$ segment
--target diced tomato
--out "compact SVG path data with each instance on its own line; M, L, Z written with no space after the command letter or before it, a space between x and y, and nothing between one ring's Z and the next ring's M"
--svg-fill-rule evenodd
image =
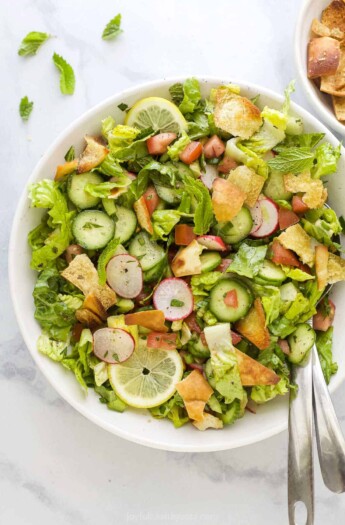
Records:
M222 173L227 174L238 166L238 164L235 160L230 157L227 157L225 156L218 166L218 172Z
M199 334L202 332L196 320L196 316L195 312L192 312L184 321L192 332L195 332Z
M288 228L288 227L298 223L300 219L298 215L292 211L284 208L280 207L278 212L279 228L282 230Z
M168 145L176 139L177 135L174 133L161 133L147 139L146 143L149 154L154 155L161 155L167 152Z
M143 195L145 202L150 216L150 218L157 207L160 201L160 200L154 187L155 186L149 186L146 191Z
M205 157L205 158L210 159L215 158L220 156L224 153L225 149L225 146L221 139L216 135L213 135L204 145L203 149Z
M238 333L231 330L231 334L232 344L235 345L239 343L242 339L242 338Z
M233 259L226 258L222 260L222 261L216 269L216 271L225 272L230 264L231 264L232 260Z
M175 244L179 246L188 246L196 237L196 236L193 231L193 227L185 224L178 224L175 228Z
M224 298L224 302L226 306L236 308L238 307L238 299L236 290L232 290L228 292L227 292Z
M289 355L290 353L290 348L288 342L284 339L278 339L278 344L284 354Z
M297 213L298 214L302 214L306 213L309 209L309 208L303 201L301 196L295 195L294 195L292 199L292 206L293 212Z
M290 250L283 247L278 240L274 240L272 246L272 254L273 252L272 262L277 264L281 264L290 266L299 267L301 263L293 251Z
M317 310L317 312L313 318L313 327L315 330L326 331L332 326L335 314L335 305L332 301L328 299L328 306L323 300L322 302ZM325 308L329 307L329 313L325 315Z
M180 154L179 157L181 161L187 164L191 164L192 163L199 158L202 153L202 145L200 142L196 141L191 141L186 147Z
M202 344L206 347L208 346L204 332L201 332L200 337Z
M154 348L158 349L171 350L176 349L177 333L171 333L149 332L147 339L147 344L148 348Z

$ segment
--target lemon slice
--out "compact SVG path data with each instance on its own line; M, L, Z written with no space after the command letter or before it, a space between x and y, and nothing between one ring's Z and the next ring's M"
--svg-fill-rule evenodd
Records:
M171 102L166 99L159 97L149 97L139 100L130 110L125 119L125 124L131 126L136 127L140 129L144 129L152 127L155 131L166 132L173 132L177 134L187 129L187 122L178 108Z
M176 392L176 384L181 380L183 372L183 363L179 353L175 350L148 349L145 340L140 339L138 347L127 361L114 365L108 365L108 376L112 387L118 396L126 403L130 406L138 408L149 408L157 406L168 400Z

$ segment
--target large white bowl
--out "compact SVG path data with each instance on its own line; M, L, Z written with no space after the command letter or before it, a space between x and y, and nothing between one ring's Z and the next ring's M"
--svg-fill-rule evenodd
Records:
M109 410L99 402L98 397L90 390L89 395L85 397L74 377L74 375L38 352L36 348L36 341L40 333L40 328L34 317L34 308L32 296L36 275L30 268L30 251L27 241L27 234L39 221L40 214L38 210L30 209L25 189L18 206L13 225L9 251L9 272L11 292L17 318L22 334L33 358L44 375L63 398L82 414L101 427L119 436L144 445L167 450L190 452L212 451L235 448L262 440L278 433L287 428L287 398L275 400L259 408L257 415L246 413L244 417L233 426L227 427L220 431L199 432L191 424L176 430L170 421L153 419L149 413L130 409L121 414ZM173 78L154 82L136 87L111 97L87 112L74 122L59 136L40 161L29 179L28 184L41 179L53 176L57 164L62 163L64 155L72 143L81 151L84 134L99 134L101 120L111 114L119 123L123 118L123 113L116 108L119 103L124 102L131 106L138 99L152 95L169 97L168 88L172 83L185 80ZM345 310L344 286L340 284L334 292L338 313L335 324L335 338L334 355L339 364L339 372L332 380L330 389L334 390L343 380L345 375L345 334L342 328L342 314ZM238 82L241 86L243 94L252 97L260 93L260 104L279 108L282 102L282 97L267 89L255 85ZM329 187L331 204L339 214L343 213L345 198L345 185L343 177L334 174L330 179ZM300 107L292 105L293 112L302 117L307 131L322 132L326 134L326 139L334 145L338 144L336 138L312 116ZM200 80L203 94L206 95L210 89L231 79L206 78ZM339 162L339 173L345 172L345 158Z
M338 121L334 113L331 96L320 91L314 82L307 77L307 49L311 34L311 23L314 18L321 20L322 11L330 4L331 0L305 0L299 14L296 26L294 40L294 48L295 60L298 76L301 84L309 101L315 109L320 117L325 122L336 132L344 136L345 134L345 125Z

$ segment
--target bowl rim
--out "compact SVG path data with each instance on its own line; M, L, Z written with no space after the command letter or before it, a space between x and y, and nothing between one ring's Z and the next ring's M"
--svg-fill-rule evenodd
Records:
M35 166L27 181L17 204L10 235L8 260L10 292L16 318L21 334L34 362L47 380L62 398L82 415L100 427L119 437L135 443L157 449L179 452L211 452L236 448L256 443L280 433L287 429L288 425L287 421L275 425L263 431L258 430L254 436L249 434L246 439L240 438L229 444L223 443L199 443L185 446L174 443L170 445L165 442L155 441L144 436L136 435L122 428L111 425L100 416L92 414L84 404L76 399L64 389L63 383L56 380L38 359L38 352L30 337L24 328L24 324L18 295L15 291L15 270L16 240L21 220L21 216L27 202L27 190L29 185L37 179L43 165L70 133L81 124L86 123L94 115L100 112L114 100L127 97L148 89L163 87L179 82L184 82L188 75L174 77L166 77L137 85L114 94L98 103L75 119L61 132L48 148ZM278 102L283 102L284 96L270 89L251 82L246 82L236 79L231 79L232 83L240 85L241 88L253 90ZM307 118L311 125L331 136L337 144L339 140L315 117L296 103L291 102L291 109L303 119ZM200 74L194 76L202 83L211 83L220 84L224 83L224 78ZM338 374L331 380L330 391L333 392L343 382L343 378ZM342 154L345 155L345 150L342 146Z
M345 135L345 124L343 124L336 118L335 113L330 110L317 96L311 80L307 76L306 66L303 62L301 50L301 44L302 36L305 31L305 27L304 26L306 17L306 13L309 7L315 0L305 0L300 10L297 20L294 36L294 55L297 73L299 79L307 99L318 113L321 119L322 119L336 132L343 136Z

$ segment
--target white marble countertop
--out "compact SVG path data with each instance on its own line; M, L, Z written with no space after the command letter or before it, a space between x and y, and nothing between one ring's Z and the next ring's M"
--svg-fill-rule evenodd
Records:
M210 3L205 0L101 0L3 0L0 4L1 64L2 79L0 95L2 118L0 145L6 160L2 165L1 218L1 287L0 421L0 525L86 525L124 523L239 525L264 525L287 524L286 469L287 433L252 446L226 452L187 455L153 450L127 442L100 429L73 410L59 397L36 368L22 340L10 302L7 278L7 247L11 223L17 201L31 171L49 144L72 120L107 96L137 83L166 76L206 74L252 81L281 92L294 75L292 38L300 0L217 0ZM324 489L317 466L316 475L316 524L339 525L344 519L345 495L336 496ZM59 93L57 73L51 60L53 50L61 54L74 66L77 84L74 96L66 98ZM22 58L16 54L21 37L31 30L47 31L57 37L43 46L36 57ZM118 12L122 12L124 33L114 42L102 42L100 35L105 25ZM36 103L28 124L22 124L18 114L18 103L25 94ZM345 384L334 395L335 406L345 431ZM302 93L298 91L294 100L309 108Z

